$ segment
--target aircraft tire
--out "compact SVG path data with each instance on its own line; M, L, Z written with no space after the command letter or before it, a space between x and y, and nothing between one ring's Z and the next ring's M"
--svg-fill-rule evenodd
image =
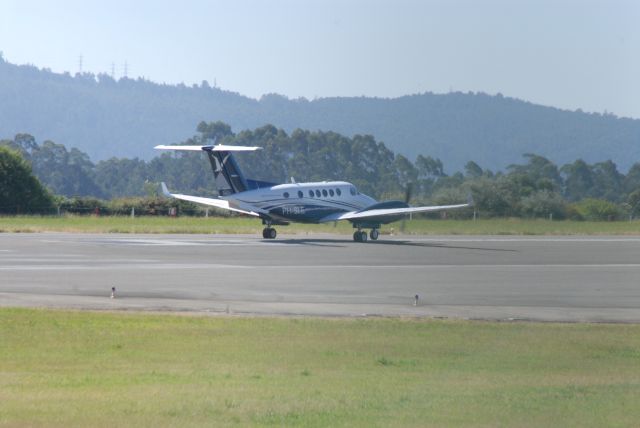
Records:
M379 231L376 229L372 229L370 232L369 236L371 239L372 240L376 241L379 237Z
M361 236L359 231L355 231L353 235L353 240L356 242L360 242L361 240Z
M367 235L366 231L361 231L360 234L360 242L367 242Z
M275 239L277 235L277 231L273 228L269 228L268 231L268 238L271 239Z
M262 232L262 235L264 239L268 239L268 229L266 228L264 228Z

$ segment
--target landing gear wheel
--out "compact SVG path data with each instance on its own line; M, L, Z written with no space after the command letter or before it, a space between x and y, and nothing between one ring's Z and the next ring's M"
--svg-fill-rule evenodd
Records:
M353 240L356 242L360 242L360 233L359 231L355 231L353 235Z
M268 227L263 229L262 235L264 239L275 239L277 234L276 230L274 228Z
M361 231L360 234L360 242L366 242L367 240L367 235L366 231Z
M379 236L379 231L376 229L372 229L370 232L369 236L371 239L372 240L377 240Z

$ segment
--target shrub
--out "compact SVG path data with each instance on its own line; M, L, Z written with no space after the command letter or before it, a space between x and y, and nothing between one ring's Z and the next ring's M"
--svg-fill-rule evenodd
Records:
M597 199L589 198L581 201L573 205L576 211L582 219L593 221L611 221L621 217L621 211L617 205L608 201Z
M542 217L547 218L551 214L554 219L563 219L567 217L566 204L562 198L558 193L546 190L542 190L523 198L520 202L520 212L522 216L537 218Z

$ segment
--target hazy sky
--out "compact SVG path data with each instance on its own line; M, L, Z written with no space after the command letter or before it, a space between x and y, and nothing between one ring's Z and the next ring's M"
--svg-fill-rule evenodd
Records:
M256 98L266 93L280 93L290 97L361 96L395 97L419 92L478 91L502 94L563 108L602 112L609 111L621 116L640 118L640 0L575 1L563 0L509 1L452 0L444 1L351 1L345 0L311 1L183 1L0 0L0 49L8 61L75 73L82 54L84 71L111 73L111 63L115 63L116 78L122 75L125 60L129 65L129 77L143 76L157 82L193 84L206 80L220 87Z

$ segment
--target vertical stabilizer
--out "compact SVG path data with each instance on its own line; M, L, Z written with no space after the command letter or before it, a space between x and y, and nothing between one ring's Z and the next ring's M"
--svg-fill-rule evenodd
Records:
M185 145L183 146L176 146L158 145L154 149L165 150L196 151L206 151L213 171L217 189L220 196L225 196L249 190L248 182L242 173L238 165L233 156L233 152L238 151L253 151L261 149L260 147L255 147L220 145L194 146Z
M213 172L217 189L220 196L225 196L241 192L248 190L247 180L242 173L231 151L215 151L209 150L207 153Z

